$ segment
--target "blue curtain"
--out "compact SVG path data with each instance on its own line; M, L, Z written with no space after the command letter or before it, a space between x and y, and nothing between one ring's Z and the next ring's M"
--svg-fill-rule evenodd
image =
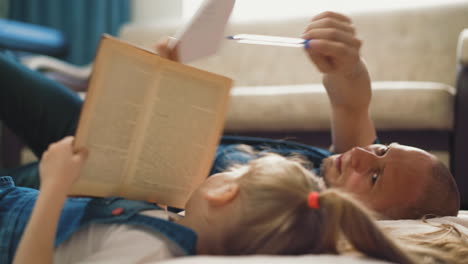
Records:
M96 49L101 35L105 33L116 35L121 25L128 21L130 16L130 0L10 0L9 7L9 18L16 20L42 25L58 29L64 33L68 42L68 52L64 59L74 64L81 65L90 63L94 58Z

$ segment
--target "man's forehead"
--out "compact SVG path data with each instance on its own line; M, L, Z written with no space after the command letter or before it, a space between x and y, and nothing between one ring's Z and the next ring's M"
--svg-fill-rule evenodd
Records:
M395 145L387 154L385 158L384 165L384 173L389 175L382 175L391 178L398 179L402 178L401 180L407 181L415 179L423 178L423 176L428 174L433 163L434 162L432 156L426 152L416 148L400 145Z
M388 158L392 161L398 163L408 163L412 164L412 163L417 162L417 164L414 164L417 168L420 165L426 165L422 167L430 166L434 161L434 156L421 149L409 146L397 144L390 144L389 147L392 150L388 152Z
M387 204L397 202L410 202L418 197L428 182L432 165L432 161L430 157L418 151L407 151L399 153L395 151L392 156L390 152L389 152L387 161L385 163L385 167L374 193L380 198L381 202Z
M385 168L383 173L381 176L383 182L407 183L422 180L423 176L429 172L430 168L430 164L423 159L419 159L418 162L413 162L409 159L401 159L391 159L385 164Z

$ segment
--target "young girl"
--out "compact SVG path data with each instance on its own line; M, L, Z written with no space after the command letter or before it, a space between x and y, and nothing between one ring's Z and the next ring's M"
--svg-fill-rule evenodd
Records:
M247 254L278 254L293 255L311 253L339 253L351 247L368 256L398 263L461 263L468 254L467 241L458 240L435 239L422 248L420 240L408 238L400 241L400 246L377 226L367 210L351 197L337 190L330 189L323 191L323 182L294 159L268 153L248 164L235 167L229 171L211 176L193 193L186 207L186 216L180 220L162 219L155 207L149 204L135 202L132 206L114 205L125 200L66 198L66 194L77 177L86 158L86 151L73 152L72 145L73 137L68 137L50 146L44 154L40 166L41 184L40 191L12 186L9 178L0 177L0 213L2 240L1 255L3 263L10 263L16 250L15 263L70 263L84 261L88 263L104 261L127 263L137 263L153 261L184 255L199 254L228 255ZM18 248L17 243L36 198L36 203ZM96 231L105 237L93 237L92 230ZM74 254L65 256L68 249L73 249ZM349 246L342 246L344 240ZM54 240L57 248L54 253ZM126 214L124 210L133 211ZM340 239L341 233L345 240Z

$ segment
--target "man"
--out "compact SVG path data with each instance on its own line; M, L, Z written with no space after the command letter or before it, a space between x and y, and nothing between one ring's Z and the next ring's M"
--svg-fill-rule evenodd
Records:
M457 215L459 207L459 195L457 187L448 169L434 156L423 150L394 143L389 145L371 144L376 141L376 130L369 116L369 106L371 98L371 83L367 69L359 54L361 42L357 37L351 20L346 16L331 12L324 12L313 18L301 37L309 40L306 49L307 55L323 75L323 82L330 100L332 111L331 123L333 144L332 149L335 154L307 146L283 141L224 137L219 148L213 172L221 171L234 162L246 162L255 157L236 149L237 144L247 144L260 151L266 148L270 151L286 155L296 153L303 155L316 165L321 164L321 170L315 170L322 175L327 186L344 189L354 194L372 208L387 218L419 218L427 214L432 214L440 216ZM156 50L165 57L176 58L175 53L163 43L156 46Z
M326 12L315 17L308 26L303 37L310 40L307 54L321 72L324 73L323 82L328 94L332 109L332 118L331 122L333 147L334 151L343 154L327 157L322 164L324 179L329 186L344 189L354 193L374 209L391 218L417 218L426 214L447 215L456 215L459 208L459 193L452 176L445 166L434 156L422 150L393 143L388 146L378 145L370 145L376 138L375 128L369 116L369 107L371 96L370 78L366 68L359 54L361 43L355 36L355 30L350 19L340 14Z

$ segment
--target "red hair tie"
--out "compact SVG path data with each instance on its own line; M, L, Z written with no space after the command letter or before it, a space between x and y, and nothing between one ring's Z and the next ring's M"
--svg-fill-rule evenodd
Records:
M313 209L319 209L319 193L317 192L310 192L307 198L307 202L309 207Z

